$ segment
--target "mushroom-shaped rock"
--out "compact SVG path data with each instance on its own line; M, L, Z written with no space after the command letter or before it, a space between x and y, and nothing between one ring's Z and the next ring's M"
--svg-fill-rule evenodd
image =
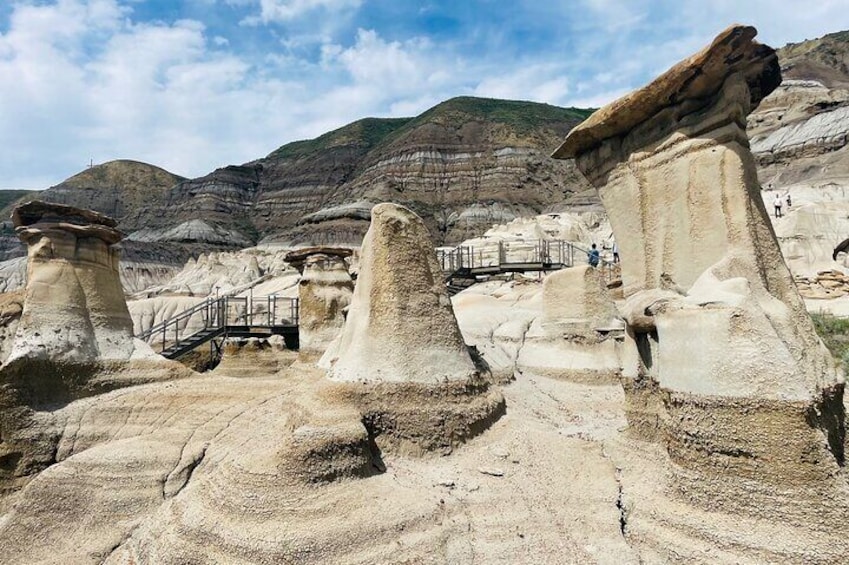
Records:
M299 352L302 359L313 360L322 354L342 330L345 322L345 309L350 305L354 284L341 254L316 252L306 256L300 264L302 274L299 286Z
M296 268L299 272L303 273L304 267L307 259L316 254L344 259L349 257L353 254L353 250L349 248L322 246L314 246L295 249L286 253L284 260Z
M122 238L114 220L98 213L62 205L33 201L17 207L12 216L17 234L28 247L27 281L24 308L8 362L21 358L57 361L88 362L103 359L125 360L130 358L134 349L132 320L129 314L119 276L119 251L112 246Z
M47 410L64 405L80 397L124 386L187 376L193 373L180 364L157 355L144 343L133 338L133 323L127 307L118 272L119 252L113 245L122 238L114 220L98 213L67 206L34 201L15 208L13 219L18 235L28 246L27 279L23 307L10 354L0 371L0 414L2 421L0 456L7 463L0 475L0 491L5 477L19 482L54 462L62 430L51 428L54 417L40 420L32 416L36 410Z
M459 329L427 229L420 217L406 208L385 202L373 208L371 225L363 241L359 275L345 325L335 353L327 352L335 358L330 373L332 379L342 381L435 383L470 379L476 370Z
M799 539L815 534L822 544L843 543L840 531L821 524L840 524L849 516L849 495L840 471L844 458L843 382L816 333L784 261L763 204L754 161L746 134L746 117L757 103L781 82L776 52L753 41L754 27L732 26L701 52L680 63L646 87L608 105L572 131L553 156L560 158L575 157L579 170L597 187L622 253L622 270L627 322L623 372L628 423L639 436L664 442L672 464L672 479L666 489L707 511L771 517L798 528ZM654 523L629 520L629 532L652 537ZM796 550L768 558L783 561Z

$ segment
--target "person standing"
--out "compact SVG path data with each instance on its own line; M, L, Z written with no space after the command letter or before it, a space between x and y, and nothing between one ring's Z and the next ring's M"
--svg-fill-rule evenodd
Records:
M593 267L597 267L599 263L600 259L600 253L595 243L592 243L591 249L588 253L588 263Z
M791 200L791 196L789 192L789 190L786 195L786 201L788 209L788 212L792 204Z
M782 210L783 200L780 194L776 193L774 201L774 210L775 218L779 218L782 217Z
M613 263L619 263L620 260L619 255L619 250L618 245L614 240L612 248L613 256Z

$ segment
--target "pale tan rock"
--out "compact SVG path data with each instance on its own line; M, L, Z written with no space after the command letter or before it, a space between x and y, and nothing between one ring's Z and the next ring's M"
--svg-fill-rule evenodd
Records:
M602 109L571 133L555 156L576 156L579 168L598 189L621 249L627 335L622 359L629 423L636 436L661 442L670 460L669 496L717 514L716 530L698 533L727 552L733 548L722 542L729 522L718 516L782 516L818 543L813 553L824 560L836 544L846 547L842 533L831 525L843 522L849 514L849 490L840 470L844 457L843 382L816 333L782 256L764 206L746 134L746 115L781 79L773 49L753 42L754 28L735 26L721 33L709 47L669 70L650 85ZM771 540L751 538L734 551L756 557ZM646 526L642 543L658 543ZM828 523L824 523L817 508L827 509Z
M7 363L19 358L76 362L89 362L101 359L128 360L134 351L132 327L118 273L119 252L111 246L121 240L122 234L115 228L116 222L102 215L65 206L34 201L16 208L12 218L19 236L28 246L27 287L24 307L14 344Z
M375 206L372 211L372 223L363 242L359 275L345 324L337 346L328 350L321 362L330 366L329 376L336 381L359 382L403 382L436 383L467 380L475 374L476 370L457 324L429 234L422 220L412 212L400 206L387 203Z
M385 471L376 470L359 415L316 402L315 389L327 382L316 368L303 365L274 378L240 379L212 376L143 386L76 401L54 416L61 421L58 462L20 493L13 507L0 508L0 561L12 563L103 563L114 564L243 563L454 563L463 564L534 561L549 563L639 563L639 556L620 533L616 466L591 437L614 434L623 423L620 390L611 386L586 387L547 379L514 383L510 390L511 413L476 441L443 457L413 458L384 452ZM324 470L337 472L341 480L315 479L321 463ZM503 471L500 477L480 474L479 469ZM314 453L306 449L311 442L324 450Z
M522 373L538 374L580 382L615 382L619 376L618 348L615 336L622 333L624 326L616 320L615 306L606 288L603 275L599 269L586 265L581 265L548 275L544 280L542 294L542 316L533 321L525 334L516 362L517 367Z
M321 359L320 365L329 366L328 378L335 383L326 393L328 402L356 407L381 449L412 454L447 450L486 429L504 413L504 399L500 392L490 384L488 371L474 362L460 332L427 229L419 217L402 206L385 203L373 207L371 224L363 243L358 280L342 333Z
M28 275L22 308L11 352L0 370L0 471L0 488L17 489L36 473L54 462L57 438L54 429L41 427L34 423L39 417L78 398L117 388L148 382L190 376L192 372L155 354L148 345L133 338L133 324L127 308L118 272L118 250L112 247L123 235L115 229L115 221L92 211L34 201L16 207L12 217L18 234L28 246Z
M214 369L215 374L241 378L251 378L275 376L291 365L298 357L297 352L288 349L283 336L272 336L268 338L249 338L245 339L229 338L222 343L222 348L220 361Z
M600 328L607 328L617 315L615 306L606 287L604 278L601 270L587 265L582 265L552 273L545 278L543 286L543 324L556 325L568 333L578 335L590 335Z
M316 359L322 355L330 344L340 333L345 322L345 310L350 304L354 286L344 258L351 254L350 249L340 253L330 249L316 249L302 257L299 268L303 271L299 285L299 351L303 359ZM291 262L291 252L286 258Z

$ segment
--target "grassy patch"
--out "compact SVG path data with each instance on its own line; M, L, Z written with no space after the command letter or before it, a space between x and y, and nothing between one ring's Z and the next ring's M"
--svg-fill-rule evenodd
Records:
M593 109L563 108L546 104L532 102L469 97L457 97L442 103L421 115L415 122L430 120L440 115L455 119L461 115L471 116L493 122L506 124L518 132L523 133L554 123L559 123L569 121L582 121L592 114Z
M835 358L843 362L844 368L849 368L849 318L842 318L829 314L815 313L811 313L811 317L814 323L815 329L827 347Z
M366 148L371 148L382 140L388 135L409 122L411 118L365 118L322 135L314 139L293 142L280 147L268 156L269 158L288 159L298 159L336 146L354 145Z
M4 208L10 204L25 196L32 194L34 197L38 191L24 190L0 190L0 209Z
M505 124L519 134L525 134L551 125L576 124L592 114L593 109L563 108L541 103L470 97L455 97L432 108L415 118L365 118L324 134L314 139L293 142L280 147L267 157L274 159L301 159L335 147L354 146L367 150L397 138L407 132L428 123L451 124L462 124L470 119Z

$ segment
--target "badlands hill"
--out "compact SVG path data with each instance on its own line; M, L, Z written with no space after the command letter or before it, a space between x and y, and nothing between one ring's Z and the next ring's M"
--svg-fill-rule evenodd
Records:
M126 233L141 229L151 212L150 206L161 201L170 188L187 179L155 166L131 160L117 160L89 168L44 191L0 191L0 240L0 259L5 260L0 267L0 291L16 288L23 283L25 248L15 234L9 217L14 206L32 198L36 193L39 199L59 204L71 205L100 212L118 220L120 229ZM129 240L122 242L121 277L126 290L133 292L169 278L182 269L188 259L204 252L226 247L187 239L160 243Z
M576 190L585 188L569 164L562 165L547 157L559 139L590 112L532 103L456 97L410 119L363 119L313 139L284 145L264 158L239 166L224 167L200 178L178 183L145 219L149 229L129 237L159 242L184 236L173 227L205 222L208 242L235 242L246 244L262 239L288 243L359 243L367 226L371 205L387 200L403 203L421 214L439 240L456 242L473 233L479 233L497 221L535 213L563 201Z
M833 88L849 88L849 53L847 53L847 43L849 43L849 31L842 31L826 35L821 38L788 45L778 51L782 69L782 75L785 80L815 80Z
M89 168L40 193L38 198L46 198L55 203L77 206L97 210L119 220L124 231L132 231L140 228L139 217L145 215L147 206L160 199L174 185L187 179L155 166L131 160L117 160Z
M207 251L248 247L259 242L289 245L330 244L359 244L368 223L371 206L380 201L400 202L422 216L438 244L452 244L481 235L493 225L544 212L595 209L599 200L570 162L551 159L550 154L567 132L590 114L589 110L568 109L537 103L462 97L445 101L416 117L391 119L365 118L313 139L289 143L252 162L220 168L200 178L186 179L153 166L131 161L115 161L92 167L41 193L44 200L96 210L116 218L125 234L122 276L131 291L140 291L145 283L163 283L180 268L187 258ZM809 265L819 262L809 252L789 249L808 239L819 248L818 255L829 258L832 248L849 233L843 203L849 182L849 154L846 146L849 129L849 71L849 32L840 32L778 49L784 81L749 117L749 133L762 187L791 193L798 203L818 204L816 208L795 214L776 228L786 254L797 254ZM0 259L23 256L24 249L5 225L0 244Z
M462 97L449 100L413 118L389 119L365 118L311 140L290 143L253 162L220 168L201 178L185 179L149 165L121 160L96 166L43 192L40 199L94 209L119 219L119 226L135 242L185 242L244 247L263 239L295 243L359 243L367 227L371 205L389 199L407 205L422 216L439 241L456 242L518 216L530 216L572 199L576 193L587 192L588 187L571 166L548 157L561 138L591 111L570 109L535 103Z

